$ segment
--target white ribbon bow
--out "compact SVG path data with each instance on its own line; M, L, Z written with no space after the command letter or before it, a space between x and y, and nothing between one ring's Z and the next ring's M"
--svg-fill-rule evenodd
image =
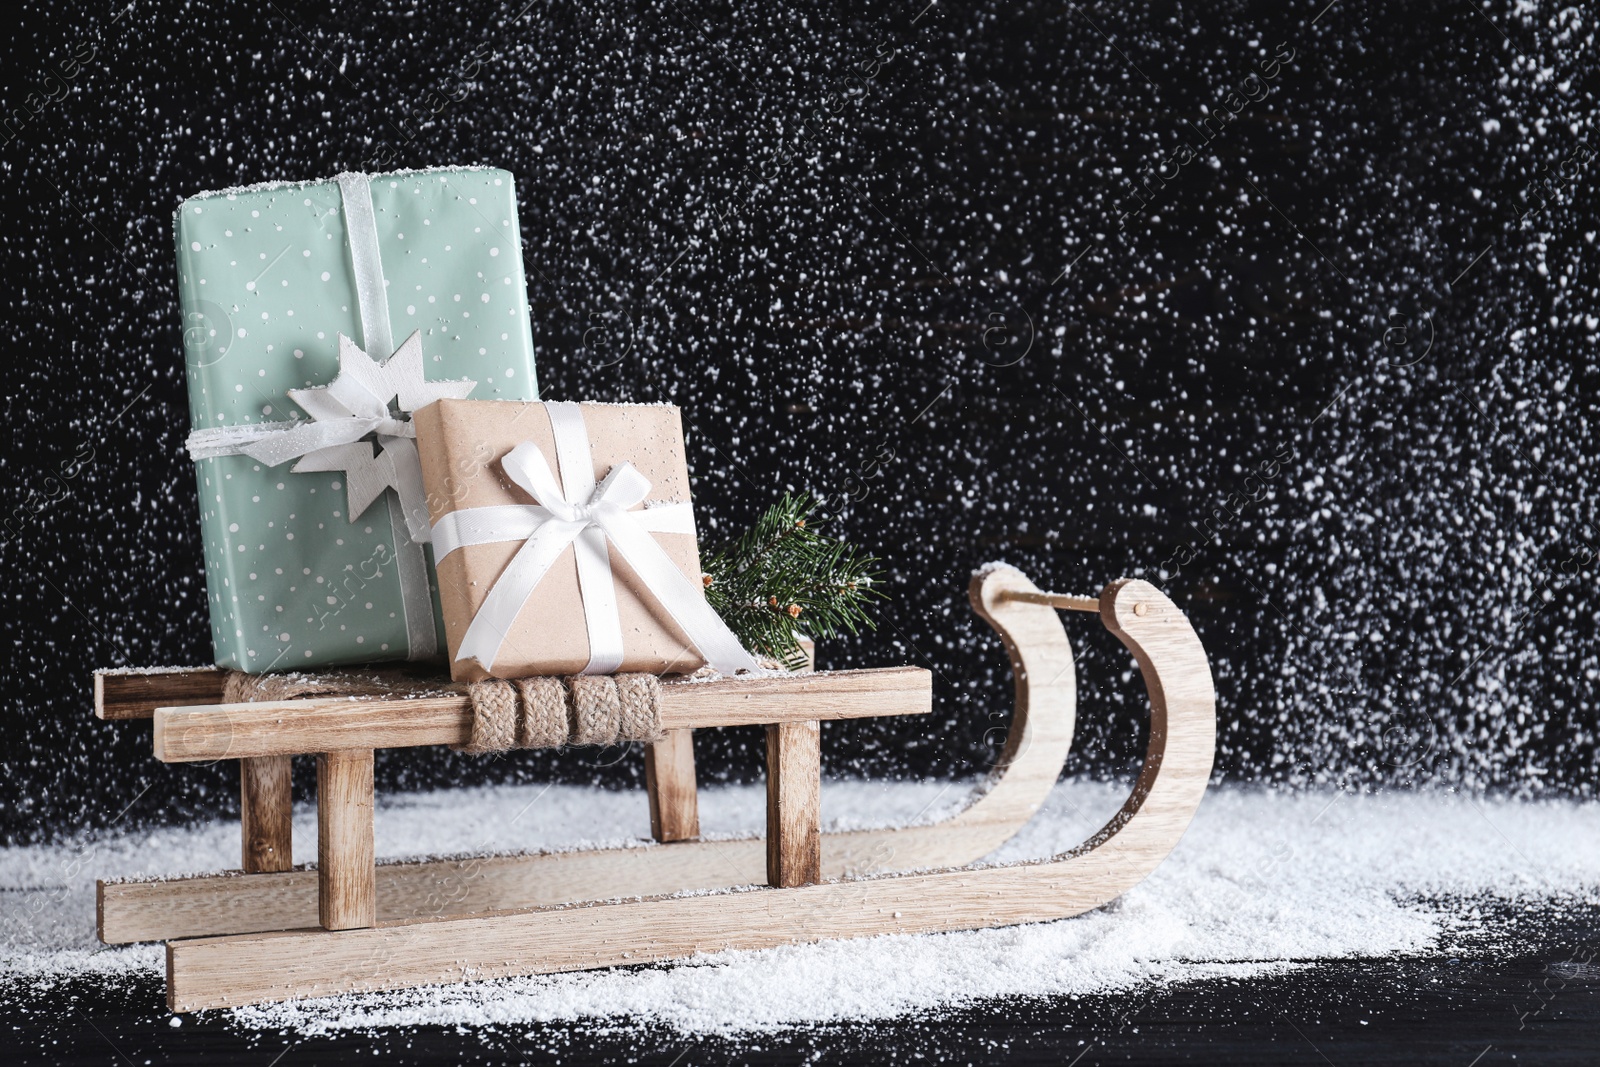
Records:
M444 515L431 531L437 560L459 548L493 542L526 541L492 587L470 624L455 659L475 659L489 671L520 611L546 573L569 545L574 547L590 649L585 674L611 674L623 663L623 637L608 547L617 551L711 666L726 674L761 669L651 534L663 532L694 533L692 508L685 503L629 511L647 498L652 483L628 461L617 465L595 486L586 430L578 404L547 403L563 480L559 484L544 454L529 441L519 444L500 460L506 475L537 502L533 505L509 505L461 510Z

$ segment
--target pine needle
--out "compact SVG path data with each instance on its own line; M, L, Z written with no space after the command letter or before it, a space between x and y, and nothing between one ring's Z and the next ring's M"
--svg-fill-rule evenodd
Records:
M803 669L807 661L798 636L827 639L876 627L868 609L869 601L887 598L875 588L878 560L846 542L821 535L811 515L815 505L808 494L788 494L762 514L753 527L731 542L703 554L707 601L748 648L793 670Z

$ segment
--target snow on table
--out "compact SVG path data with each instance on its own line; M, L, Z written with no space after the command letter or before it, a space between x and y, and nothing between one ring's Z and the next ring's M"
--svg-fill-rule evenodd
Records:
M824 1022L880 1019L1005 997L1112 992L1148 983L1259 975L1318 959L1426 952L1474 916L1430 902L1462 897L1600 899L1600 803L1500 801L1446 793L1298 793L1227 787L1211 791L1178 849L1150 878L1113 905L1073 919L1014 928L931 935L907 935L711 954L660 967L522 978L236 1009L237 1024L306 1032L421 1024L493 1025L560 1020L666 1024L693 1033L750 1031ZM221 869L238 862L238 824L221 821L64 844L0 849L0 883L9 904L0 926L0 976L46 986L75 975L161 974L160 946L104 947L94 939L94 880ZM649 829L643 794L558 785L490 787L391 797L380 803L376 824L379 857L619 843L644 837ZM966 790L961 784L829 782L824 788L824 817L834 829L929 820L958 806ZM1079 843L1118 808L1126 787L1074 781L1059 784L1038 816L992 858L1009 861L1044 856ZM765 822L762 786L703 788L702 821L709 835L760 832ZM297 860L315 857L315 816L306 809L295 822Z

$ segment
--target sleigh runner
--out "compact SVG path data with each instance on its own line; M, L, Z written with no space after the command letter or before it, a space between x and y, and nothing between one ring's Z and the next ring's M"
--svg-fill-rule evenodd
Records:
M1015 569L997 566L975 575L969 593L975 611L1003 637L1015 676L1016 704L1007 744L992 775L960 812L934 825L821 834L819 721L930 711L931 676L918 668L819 672L767 678L661 682L655 706L662 737L646 749L653 843L635 847L374 863L372 753L379 748L469 744L484 712L460 691L416 696L414 678L375 679L368 694L221 704L226 674L209 669L99 673L95 712L103 719L154 718L156 757L167 762L241 760L243 864L237 873L97 884L99 936L109 944L166 939L168 1005L179 1012L326 995L641 963L730 948L759 948L820 939L970 929L1060 919L1103 905L1140 881L1168 854L1190 821L1210 774L1215 739L1214 690L1203 649L1184 615L1156 588L1138 579L1113 582L1097 599L1042 593ZM1133 792L1116 816L1081 846L1048 859L1003 865L978 864L1031 818L1055 783L1072 739L1075 710L1073 655L1056 608L1095 612L1138 661L1152 705L1149 750ZM699 840L690 731L730 725L767 726L768 830L764 839ZM290 869L289 758L318 756L318 863Z

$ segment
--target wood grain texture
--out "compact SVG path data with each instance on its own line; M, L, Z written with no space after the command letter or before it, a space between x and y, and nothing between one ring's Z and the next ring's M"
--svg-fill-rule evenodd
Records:
M103 720L149 719L156 708L160 706L217 703L222 697L224 670L213 666L204 666L133 672L112 670L95 672L95 716Z
M1011 865L853 878L815 885L535 909L494 915L393 924L347 932L295 931L176 941L168 945L168 999L173 1011L513 975L641 963L727 948L758 948L828 938L968 929L1064 918L1100 906L1137 884L1168 854L1190 822L1210 775L1215 737L1214 688L1202 648L1185 618L1158 590L1143 581L1127 580L1109 585L1100 599L1102 621L1134 653L1149 690L1152 721L1145 763L1133 793L1115 818L1081 846L1046 860Z
M165 762L189 762L274 755L297 755L349 749L465 744L470 737L471 711L465 697L453 696L406 699L317 698L183 707L161 707L154 714L153 755Z
M318 755L318 864L319 922L325 930L345 930L372 926L376 921L376 890L375 885L373 751L365 749L326 752Z
M820 939L970 929L1058 919L1084 912L1117 895L1121 879L1109 868L1066 870L1066 864L959 870L917 875L890 875L785 889L761 888L742 892L585 905L466 918L407 923L346 932L294 931L169 942L167 948L169 1009L180 1012L343 993L643 963L732 948L752 949Z
M292 867L292 769L290 756L266 756L240 760L241 794L242 868L245 873L268 873L289 871Z
M154 754L164 762L189 762L271 755L311 754L342 749L464 744L470 736L471 708L466 696L450 696L392 700L344 697L185 707L160 707L154 715ZM931 709L931 673L921 668L899 667L740 679L671 682L662 684L661 724L667 729L763 724L801 718L830 719L925 713Z
M706 889L762 884L765 880L765 843L761 837L729 841L698 841L596 850L383 863L375 868L379 921L433 918L561 904L604 897L633 897L671 894L687 888ZM247 875L235 872L158 880L98 883L101 941L111 944L309 927L319 924L317 871L312 865L279 874Z
M821 881L820 781L820 723L811 721L770 724L766 729L767 821L767 883L777 887L795 887Z
M1067 594L1021 590L1017 590L1008 594L1007 599L1050 606L1058 609L1084 612L1099 613L1099 598Z
M932 825L822 834L822 876L833 878L890 871L961 866L982 858L1014 835L1039 807L1058 778L1073 736L1075 708L1074 656L1059 617L1050 607L1010 600L1010 591L1038 591L1019 571L999 566L973 577L969 593L975 611L993 626L1006 647L1014 672L1015 706L1006 745L993 770L960 812ZM766 880L765 842L761 837L731 840L679 842L670 849L632 848L580 853L541 853L471 861L431 860L383 866L378 869L380 918L387 921L535 907L603 898L644 896L760 884ZM315 876L295 872L276 890L257 880L221 875L102 885L100 939L109 943L280 930L317 924Z
M663 843L688 841L699 837L697 786L692 729L671 730L660 740L645 746L646 786L653 840Z

